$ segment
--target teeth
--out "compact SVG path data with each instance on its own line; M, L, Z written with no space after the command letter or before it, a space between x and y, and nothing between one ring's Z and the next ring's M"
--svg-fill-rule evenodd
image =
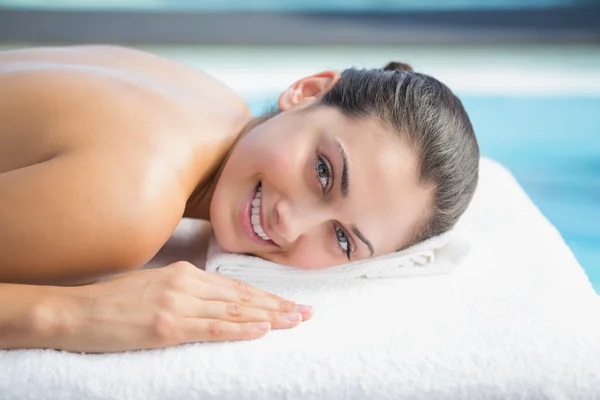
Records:
M261 199L260 201L261 193L261 188L260 185L252 202L251 213L251 220L254 232L265 241L269 241L270 239L264 232L260 224L260 207Z
M262 239L266 241L270 240L266 234L262 233L264 234L259 234L259 235Z

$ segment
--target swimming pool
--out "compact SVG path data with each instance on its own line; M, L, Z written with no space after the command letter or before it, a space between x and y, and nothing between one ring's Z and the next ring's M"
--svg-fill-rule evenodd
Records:
M571 97L489 95L463 95L462 99L471 117L483 154L497 160L510 169L530 197L545 216L556 226L586 272L596 291L600 295L600 96ZM253 113L261 113L267 104L275 104L275 96L265 96L251 99L250 103Z
M464 101L477 133L483 154L498 160L508 167L540 210L558 229L588 275L596 291L600 294L600 97L501 97L465 96Z

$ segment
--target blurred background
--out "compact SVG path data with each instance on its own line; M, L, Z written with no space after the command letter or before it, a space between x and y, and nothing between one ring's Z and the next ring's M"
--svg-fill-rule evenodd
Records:
M498 160L510 169L535 203L559 230L586 271L596 290L600 294L600 0L310 0L0 0L0 50L25 46L89 43L110 43L138 47L204 69L230 85L245 97L256 114L274 103L277 94L299 78L329 68L342 70L348 67L381 67L390 60L408 62L418 71L433 75L447 84L461 97L472 119L484 155Z

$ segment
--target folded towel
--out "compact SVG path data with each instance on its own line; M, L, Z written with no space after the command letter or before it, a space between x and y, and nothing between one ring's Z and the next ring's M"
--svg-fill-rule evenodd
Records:
M456 268L467 255L469 250L468 241L459 237L456 232L451 231L429 239L404 250L370 259L356 261L337 266L314 270L305 270L275 263L251 256L224 252L213 235L210 242L206 267L206 272L213 272L250 282L280 282L284 280L302 281L325 280L329 281L353 278L381 278L408 277L449 273Z
M274 331L255 341L191 344L167 349L116 354L77 354L46 350L0 351L0 400L139 399L148 400L191 399L214 400L263 399L315 400L325 399L374 400L450 399L473 400L519 399L546 400L600 400L600 302L586 276L555 228L543 217L510 174L498 164L483 159L476 197L460 223L461 234L468 238L472 250L453 273L420 279L359 279L306 281L264 282L254 286L315 308L314 317L295 329ZM436 255L434 265L445 255Z

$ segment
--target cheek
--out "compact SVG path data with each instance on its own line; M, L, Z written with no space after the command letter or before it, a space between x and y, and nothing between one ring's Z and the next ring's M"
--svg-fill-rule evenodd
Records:
M245 141L240 144L237 150L232 156L236 156L234 161L237 167L248 168L253 170L267 166L274 168L292 168L298 159L298 155L301 151L291 136L283 133L279 135L273 135L265 133L248 137ZM286 138L282 136L290 136Z
M260 174L267 183L278 186L299 185L303 182L306 174L309 158L305 148L282 143L281 145L274 144L268 147L263 148L254 154L252 164L248 166L255 173Z
M245 142L240 143L242 150L239 158L245 169L254 173L259 173L276 178L280 176L285 179L290 179L290 174L298 175L305 171L307 162L310 158L310 151L314 146L314 139L308 130L299 130L289 128L295 124L294 119L285 124L281 121L275 124L265 123L264 129L258 129L247 136Z
M275 154L274 153L266 154L260 161L260 173L265 177L263 178L272 184L288 184L296 182L304 170L301 162L292 154L287 154L282 151Z

